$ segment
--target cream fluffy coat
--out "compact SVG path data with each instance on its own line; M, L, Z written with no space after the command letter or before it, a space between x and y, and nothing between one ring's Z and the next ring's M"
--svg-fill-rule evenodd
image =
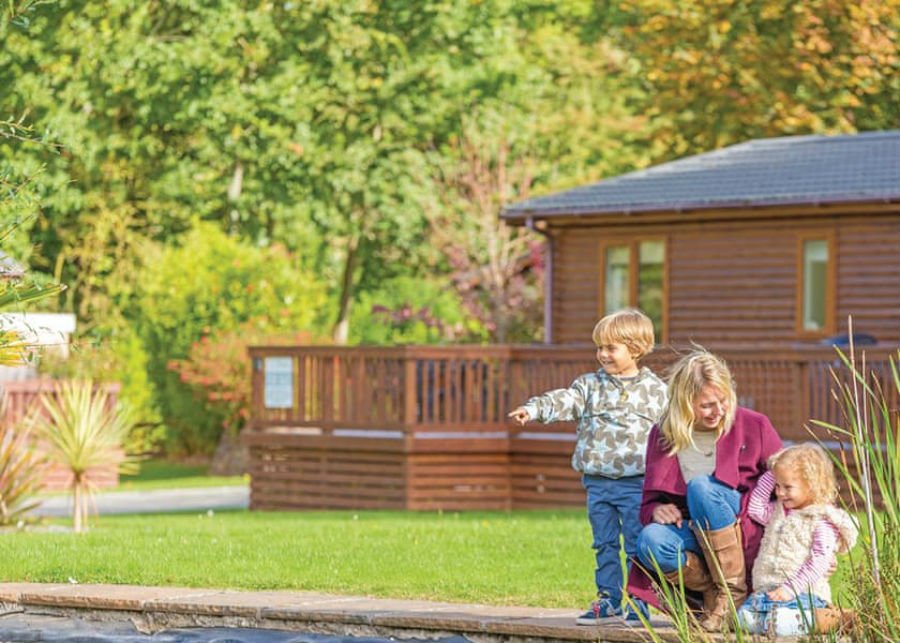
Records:
M781 503L777 502L770 520L766 527L759 553L753 566L752 575L754 591L769 591L785 584L810 556L814 532L818 523L824 520L835 526L838 533L838 553L844 553L855 545L859 530L846 511L829 504L814 505L785 514ZM831 603L831 592L827 576L822 576L809 589L811 593ZM800 588L792 588L797 592L804 591Z

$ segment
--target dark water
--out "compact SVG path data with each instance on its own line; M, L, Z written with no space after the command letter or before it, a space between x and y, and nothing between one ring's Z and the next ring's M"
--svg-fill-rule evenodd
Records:
M249 628L191 628L163 630L152 635L141 634L129 623L108 623L61 617L19 613L0 615L0 643L56 642L61 643L380 643L394 643L397 639L372 637L350 637ZM426 643L470 643L466 638L459 636L439 639L430 639ZM404 639L404 642L415 643L416 639Z

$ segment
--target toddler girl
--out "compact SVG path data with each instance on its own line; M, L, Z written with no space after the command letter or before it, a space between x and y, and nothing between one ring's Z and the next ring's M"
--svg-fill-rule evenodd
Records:
M752 519L766 526L759 553L752 570L753 592L737 613L739 622L749 633L782 636L807 634L812 631L823 631L834 625L835 611L828 609L831 599L828 575L836 560L836 554L847 552L855 543L859 531L848 513L835 506L837 484L833 465L827 453L816 444L802 444L782 449L769 459L769 471L762 476L750 497L747 512ZM776 501L769 502L774 488Z

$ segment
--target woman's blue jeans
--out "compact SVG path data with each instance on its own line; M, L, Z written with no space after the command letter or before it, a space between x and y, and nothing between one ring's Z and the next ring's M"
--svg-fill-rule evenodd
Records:
M643 527L638 537L637 548L638 559L649 570L655 570L657 565L662 573L676 571L686 563L685 551L690 551L702 556L702 552L698 541L690 526L689 522L686 518L679 527L674 524L651 523ZM718 530L734 524L740 511L741 493L718 481L712 476L698 476L687 483L687 504L693 526L706 530Z

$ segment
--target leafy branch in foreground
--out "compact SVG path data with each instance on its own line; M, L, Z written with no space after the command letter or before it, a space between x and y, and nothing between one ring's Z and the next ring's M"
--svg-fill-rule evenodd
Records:
M0 14L0 19L2 23L8 23L13 25L22 29L27 29L31 23L29 14L35 10L38 6L51 3L51 0L21 0L17 2L14 0L7 0Z

